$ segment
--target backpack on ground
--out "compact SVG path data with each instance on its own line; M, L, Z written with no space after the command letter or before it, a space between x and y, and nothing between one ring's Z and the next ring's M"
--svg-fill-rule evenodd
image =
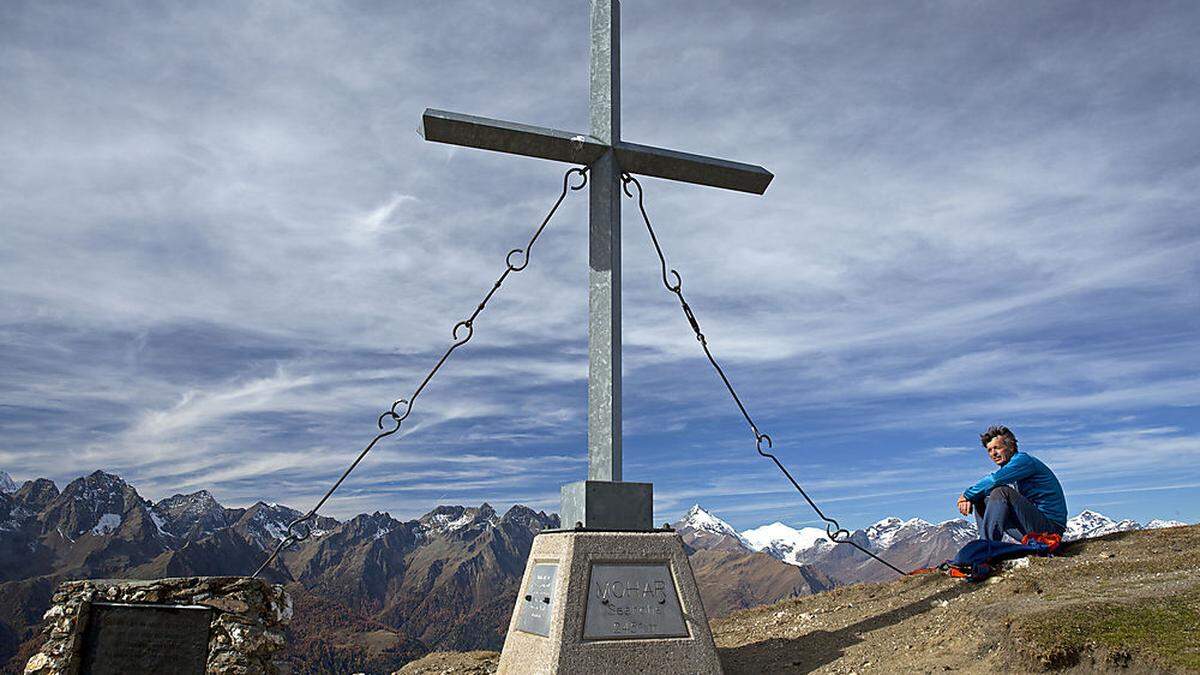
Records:
M950 576L976 582L986 579L995 571L995 567L1003 561L1032 555L1047 556L1053 554L1061 544L1061 536L1053 533L1030 533L1025 536L1021 543L1013 543L978 539L965 544L953 558L936 567L917 570L912 574L935 571L946 571Z
M947 564L949 575L974 581L982 581L992 574L998 564L1004 561L1033 555L1046 556L1052 554L1061 544L1060 534L1030 533L1024 537L1021 544L978 539L965 544Z

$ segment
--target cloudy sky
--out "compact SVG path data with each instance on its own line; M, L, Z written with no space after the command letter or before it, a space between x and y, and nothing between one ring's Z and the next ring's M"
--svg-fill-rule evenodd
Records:
M841 523L854 528L889 515L952 518L954 497L990 467L977 441L983 427L1003 422L1062 478L1072 514L1089 507L1117 517L1200 519L1200 42L1200 6L1190 2L842 3L627 0L623 7L623 137L630 141L761 164L777 175L764 197L644 178L647 207L714 350L784 462ZM377 415L416 386L503 267L507 250L522 245L557 196L564 165L424 142L415 131L426 106L581 132L587 130L587 2L14 2L0 3L0 467L19 480L45 475L63 483L97 468L119 473L151 500L206 487L228 506L275 500L306 510L373 435ZM559 485L586 475L586 193L569 195L522 274L511 277L477 323L475 334L424 392L401 434L380 444L324 511L337 517L378 510L411 519L438 504L522 504L557 511ZM654 482L657 521L672 520L697 501L742 528L778 520L799 527L816 521L773 465L755 454L753 438L658 279L657 259L628 199L624 218L625 479Z

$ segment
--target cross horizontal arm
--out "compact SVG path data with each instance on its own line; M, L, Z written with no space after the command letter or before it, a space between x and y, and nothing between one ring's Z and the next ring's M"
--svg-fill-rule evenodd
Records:
M610 147L594 137L546 128L432 109L427 109L423 115L421 133L425 140L579 164L590 165ZM615 147L617 160L621 170L631 173L758 194L763 194L774 175L759 166L619 141Z
M603 154L607 149L606 145L590 137L563 131L439 110L428 109L423 113L421 135L425 140L579 164L589 165Z
M620 142L616 147L617 160L622 170L631 173L763 195L774 175L760 166L624 142Z

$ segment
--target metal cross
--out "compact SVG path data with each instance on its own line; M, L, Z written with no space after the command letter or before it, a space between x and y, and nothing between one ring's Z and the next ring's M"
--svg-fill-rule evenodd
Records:
M620 237L621 213L621 172L626 172L759 194L763 193L774 176L763 167L624 142L620 136L620 73L619 0L591 0L590 133L586 135L431 109L423 113L422 136L427 140L590 166L588 448L589 460L588 481L622 481L621 404L621 272Z

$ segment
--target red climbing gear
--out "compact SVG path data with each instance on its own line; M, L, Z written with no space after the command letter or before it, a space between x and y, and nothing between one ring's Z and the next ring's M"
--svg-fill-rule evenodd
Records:
M1053 554L1060 546L1062 542L1062 535L1054 533L1046 533L1032 532L1025 535L1020 543L1027 546L1031 541L1040 543L1046 546L1049 554Z

